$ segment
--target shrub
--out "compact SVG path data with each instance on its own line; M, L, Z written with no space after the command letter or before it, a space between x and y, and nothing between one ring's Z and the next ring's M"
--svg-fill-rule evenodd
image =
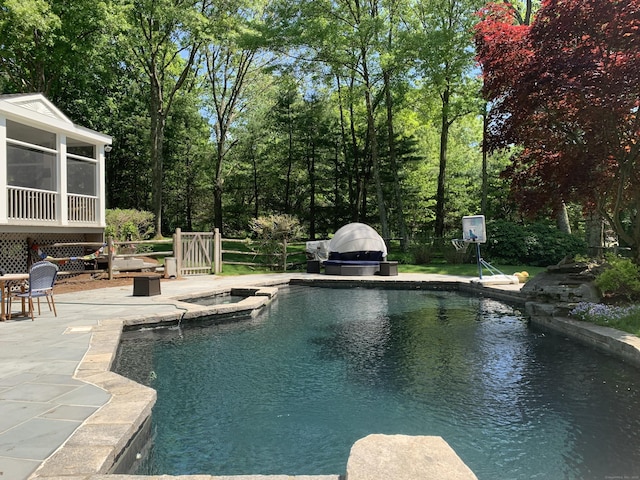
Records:
M149 239L154 234L154 216L151 212L132 209L107 209L105 215L106 224L105 235L112 236L116 241L139 240Z
M596 277L595 284L603 294L616 295L621 295L630 301L640 299L640 269L630 258L624 258L613 255L606 255L607 267Z
M509 264L522 264L538 266L545 266L556 264L567 256L574 256L586 253L586 242L579 237L561 232L555 226L542 222L525 225L503 221L489 221L487 225L487 242L483 247L483 255L494 262Z
M281 269L286 270L286 249L285 244L302 237L303 233L302 228L298 220L294 217L290 215L272 215L265 217L260 217L251 221L250 226L251 230L257 235L259 245L258 248L261 253L266 256L268 263L275 264Z
M429 264L433 258L433 254L432 249L430 245L423 244L419 244L411 247L411 253L413 257L413 263L417 265L422 265Z

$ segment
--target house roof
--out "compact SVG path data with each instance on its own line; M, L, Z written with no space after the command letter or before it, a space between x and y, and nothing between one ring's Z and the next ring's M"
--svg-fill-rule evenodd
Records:
M83 127L75 125L68 117L41 93L32 93L28 94L8 94L0 95L0 115L15 121L35 126L44 130L60 132L107 145L112 143L112 138L105 134Z

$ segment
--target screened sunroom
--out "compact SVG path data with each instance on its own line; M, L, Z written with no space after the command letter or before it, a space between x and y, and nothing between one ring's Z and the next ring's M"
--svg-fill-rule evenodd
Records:
M112 143L111 137L98 132L74 125L66 116L41 94L22 95L0 95L0 192L7 192L0 194L0 232L30 231L41 233L48 231L64 231L103 232L105 224L105 151Z

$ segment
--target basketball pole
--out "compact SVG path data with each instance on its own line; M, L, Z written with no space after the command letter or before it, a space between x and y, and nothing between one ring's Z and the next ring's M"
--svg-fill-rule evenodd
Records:
M476 250L477 262L479 279L482 279L482 267L481 260L480 243L476 241Z

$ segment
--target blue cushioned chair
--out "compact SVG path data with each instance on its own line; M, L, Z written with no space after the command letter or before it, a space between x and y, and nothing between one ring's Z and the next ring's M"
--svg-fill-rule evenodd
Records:
M34 318L34 310L33 299L36 298L38 305L38 314L41 315L40 304L40 297L45 297L47 301L50 311L53 310L55 316L57 316L53 294L53 288L58 272L58 267L53 263L46 261L41 261L32 265L29 274L29 283L28 290L23 292L12 292L9 298L9 320L11 317L11 303L13 298L27 299L29 306L29 312L33 322Z

